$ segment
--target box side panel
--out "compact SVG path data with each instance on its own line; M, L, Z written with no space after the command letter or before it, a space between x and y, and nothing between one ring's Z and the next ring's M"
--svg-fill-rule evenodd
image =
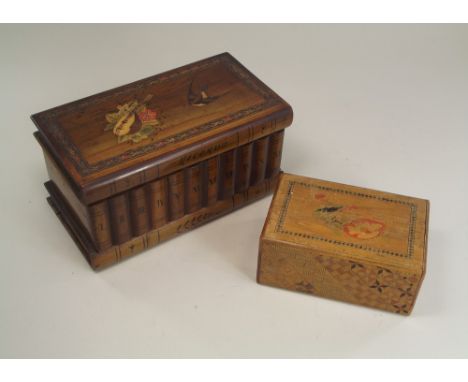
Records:
M58 192L62 193L63 203L67 203L81 225L85 230L87 235L92 239L93 244L97 250L103 250L111 247L116 235L111 232L112 221L112 217L109 212L109 200L104 200L89 206L84 205L76 195L65 176L58 166L56 162L48 152L43 148L44 155L49 178L54 184Z
M70 186L69 183L55 161L47 151L43 147L43 150L46 166L49 177L60 191L79 220L89 233L91 233L92 229L91 221L88 209L78 198Z
M271 177L266 175L260 183L250 184L245 190L226 196L218 192L225 179L219 175L227 172L220 160L212 160L199 163L199 171L194 172L188 167L177 182L180 195L185 196L186 205L179 215L173 216L174 205L170 205L173 195L167 176L91 205L83 207L82 213L88 212L89 225L86 229L77 214L71 207L67 196L58 189L54 181L47 182L46 186L51 196L49 202L86 257L93 268L100 269L134 255L165 240L196 227L217 217L228 213L269 194L276 185L280 174L279 161L275 160ZM243 170L243 176L237 178L234 167L232 177L235 191L237 179L243 182L250 177L248 173L253 165L247 165ZM245 155L241 162L245 163L253 160L252 150L246 149L239 148L239 156ZM89 229L102 234L93 236L89 235ZM193 187L201 183L201 187ZM233 157L238 156L237 151Z
M139 236L208 206L213 205L220 201L235 197L236 200L243 197L250 198L255 185L263 185L266 180L276 179L280 170L280 162L276 154L272 156L272 164L268 159L269 141L273 139L275 153L282 149L277 144L277 134L281 135L280 143L282 143L282 131L261 139L266 143L264 148L266 161L272 170L269 174L264 171L261 177L251 178L250 174L255 165L255 157L250 149L244 149L248 144L219 155L213 166L212 159L200 162L195 165L173 173L154 182L150 182L114 196L105 201L106 207L101 210L108 216L105 220L101 214L92 214L91 228L98 233L106 228L107 235L93 235L101 240L95 240L95 244L99 251L109 248L113 245L119 245ZM242 168L236 165L238 161L250 163ZM236 192L239 188L238 182L242 183L242 191ZM238 171L242 171L242 177L237 176ZM90 208L101 203L99 202L90 206ZM255 144L252 151L255 153Z
M423 253L423 257L421 265L421 271L419 275L419 280L417 285L414 291L414 300L416 299L419 294L422 284L425 278L427 267L427 255L428 243L429 225L430 205L430 201L426 199L426 213L425 230L424 234ZM414 307L414 301L412 306Z
M231 212L248 204L270 193L277 182L278 176L276 176L250 188L246 191L224 200L220 200L213 204L202 208L192 213L187 214L162 226L158 229L154 229L144 234L133 238L122 244L114 246L98 253L92 253L85 254L94 269L101 269L110 265L117 263L140 253L146 249L157 245L176 236L194 229L206 223Z
M413 307L421 275L408 273L404 273L373 265L351 261L327 254L282 242L275 242L263 239L260 244L258 279L259 283L300 292L385 310L406 315L410 313Z

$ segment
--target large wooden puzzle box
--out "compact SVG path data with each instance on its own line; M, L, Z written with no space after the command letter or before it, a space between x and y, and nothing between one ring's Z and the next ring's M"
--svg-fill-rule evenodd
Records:
M229 212L269 193L279 176L284 131L292 122L293 114L290 106L227 52L183 67L35 114L31 117L38 129L35 135L43 149L50 180L46 184L49 202L93 268L98 269L117 262Z

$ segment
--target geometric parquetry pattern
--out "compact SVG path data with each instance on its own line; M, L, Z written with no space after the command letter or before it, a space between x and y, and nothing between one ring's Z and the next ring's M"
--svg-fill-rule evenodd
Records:
M404 274L368 263L356 262L319 253L309 252L284 244L263 241L262 246L258 278L261 283L329 298L386 310L405 315L410 313L415 301L415 295L418 288L416 274Z

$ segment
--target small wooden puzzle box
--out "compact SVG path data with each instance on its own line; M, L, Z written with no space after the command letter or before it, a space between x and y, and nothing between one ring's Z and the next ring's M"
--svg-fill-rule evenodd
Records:
M49 202L93 268L98 269L117 262L176 235L194 228L268 194L276 183L279 175L284 131L292 122L293 115L291 107L229 54L225 53L183 67L35 114L31 117L39 130L34 135L42 146L50 179L45 185L50 195Z
M258 270L257 278L259 283L382 309L402 314L409 314L413 307L425 273L429 209L429 201L419 199L282 173L260 239Z

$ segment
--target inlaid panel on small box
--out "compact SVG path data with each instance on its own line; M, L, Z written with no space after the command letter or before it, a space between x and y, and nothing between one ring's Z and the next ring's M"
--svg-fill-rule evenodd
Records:
M346 301L406 314L411 312L425 272L429 203L425 200L314 179L284 174L280 178L260 240L258 279L260 283Z

